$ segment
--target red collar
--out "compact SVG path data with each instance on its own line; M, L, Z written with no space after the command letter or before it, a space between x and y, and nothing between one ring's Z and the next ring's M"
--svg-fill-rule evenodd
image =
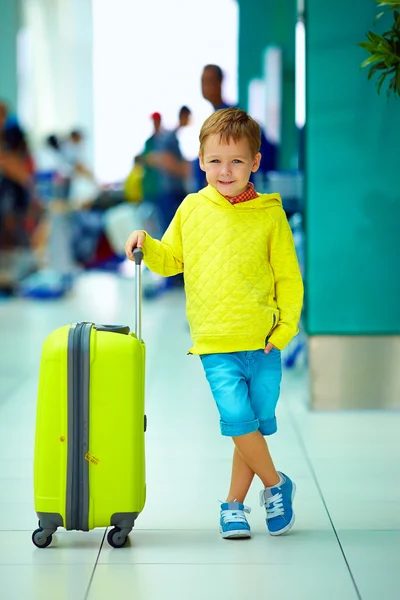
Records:
M259 196L258 195L256 191L255 191L253 183L249 182L247 187L245 191L238 195L234 197L226 196L224 196L232 205L244 202L255 199Z

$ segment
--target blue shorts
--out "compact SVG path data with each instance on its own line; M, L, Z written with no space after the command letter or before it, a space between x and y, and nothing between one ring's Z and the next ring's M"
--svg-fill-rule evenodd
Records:
M220 415L220 425L222 435L233 437L243 435L258 430L264 435L271 435L277 431L275 411L279 396L282 373L281 358L281 352L273 348L269 354L265 354L263 350L228 353L201 355L202 364Z

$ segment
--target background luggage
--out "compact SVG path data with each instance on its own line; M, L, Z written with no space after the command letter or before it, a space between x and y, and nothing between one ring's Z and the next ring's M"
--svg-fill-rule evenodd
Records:
M146 230L149 234L158 239L161 237L161 227L158 212L155 206L150 203L144 202L135 205L126 202L107 211L104 216L104 229L111 246L116 254L120 256L124 256L124 242L133 230L138 229Z
M39 528L32 534L32 541L39 548L47 547L52 542L52 535L60 526L70 530L87 531L96 527L113 526L108 535L108 542L114 547L123 547L137 517L144 508L146 494L145 473L144 432L146 428L144 408L145 346L141 338L141 268L142 252L138 249L135 253L136 271L136 304L135 335L125 326L97 325L85 322L59 328L49 335L43 346L39 382L35 447L34 483L35 507L39 520Z

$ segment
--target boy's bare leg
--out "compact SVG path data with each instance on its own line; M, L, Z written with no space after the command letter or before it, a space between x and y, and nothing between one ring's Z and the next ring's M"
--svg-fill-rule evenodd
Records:
M254 477L254 472L247 464L235 446L233 458L231 481L229 493L226 501L231 502L236 501L243 504L251 484Z
M247 465L249 469L258 475L265 487L271 487L275 485L281 480L276 470L273 462L266 442L259 430L258 430L245 435L233 437L233 440L237 449ZM244 477L242 482L245 482Z

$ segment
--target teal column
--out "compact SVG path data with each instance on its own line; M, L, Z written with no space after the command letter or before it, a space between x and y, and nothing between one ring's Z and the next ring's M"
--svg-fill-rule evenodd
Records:
M283 57L282 118L281 144L280 155L280 168L285 169L290 168L292 156L297 153L298 139L295 123L295 28L297 16L297 0L238 0L239 6L239 55L238 59L239 79L239 105L247 109L248 95L248 86L252 79L263 77L263 57L265 50L268 46L275 45L281 48Z
M306 152L307 210L307 331L313 335L355 335L400 334L400 189L399 180L400 100L388 100L385 94L377 95L375 83L367 80L366 71L360 71L360 64L367 55L356 43L363 40L377 13L375 1L352 0L350 16L348 0L326 3L319 0L308 0L306 9L307 45L307 148ZM387 29L388 20L380 25Z
M5 101L15 110L17 103L17 35L19 24L19 4L18 0L0 0L0 99Z

